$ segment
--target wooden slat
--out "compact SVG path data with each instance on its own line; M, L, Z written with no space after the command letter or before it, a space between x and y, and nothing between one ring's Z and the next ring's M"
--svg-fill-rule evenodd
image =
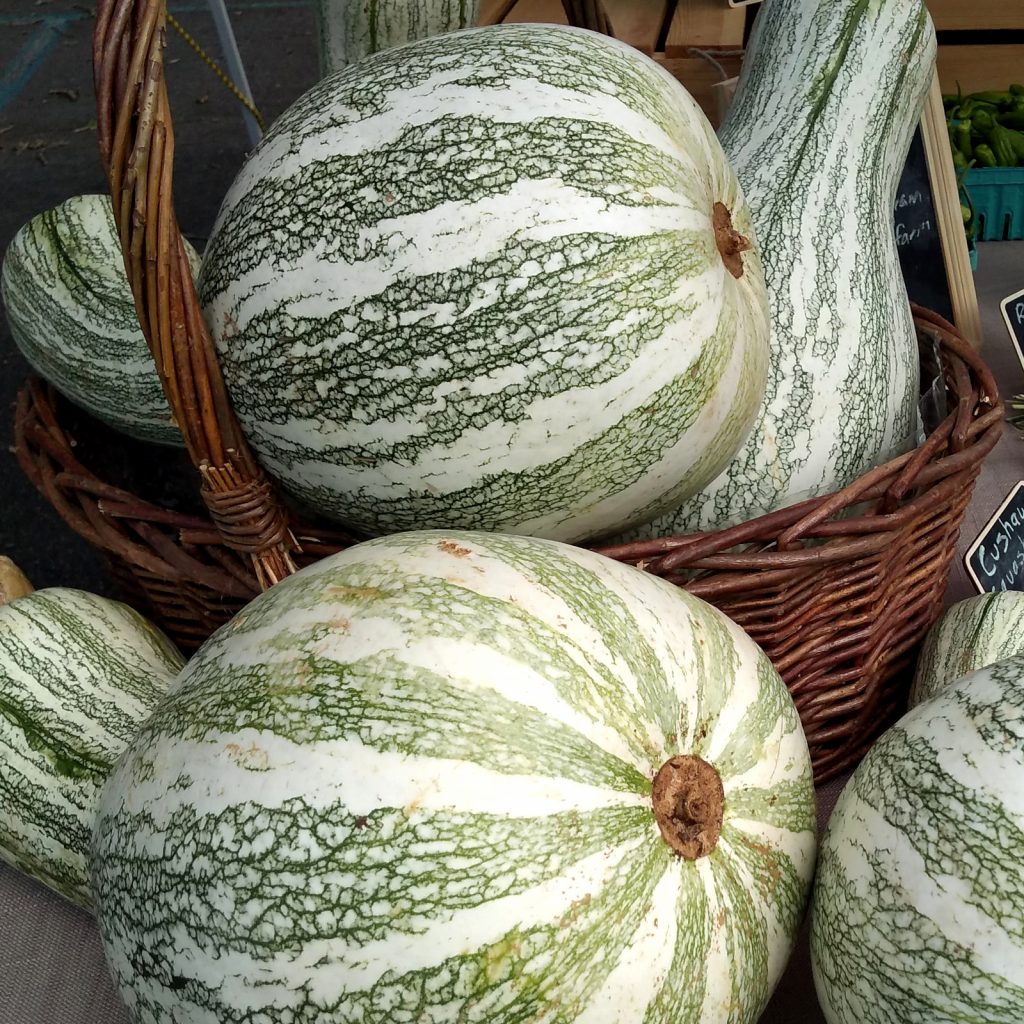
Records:
M742 46L746 14L744 8L731 8L722 0L678 0L667 37L665 49L666 58L685 56L690 47L734 49Z
M560 0L520 0L505 19L505 23L538 22L560 24L567 24L567 19Z
M1018 0L924 0L937 30L1024 29L1024 4Z
M668 58L656 53L655 58L685 86L707 115L712 124L717 125L718 119L716 94L719 90L715 88L723 79L717 69L709 62L699 57L685 58ZM719 62L730 78L739 74L741 58L737 56L720 58Z
M937 74L933 80L922 118L921 126L930 184L955 324L973 345L980 346L982 335L978 303L965 234L958 187Z
M477 23L481 26L493 25L503 20L511 6L515 5L516 0L481 0Z
M1024 81L1024 44L1005 45L982 45L940 46L938 52L938 70L942 92L955 93L958 80L964 93L989 89L1005 89L1009 84Z
M669 11L669 0L605 0L605 7L615 37L628 43L646 53L651 54L656 50L659 36Z

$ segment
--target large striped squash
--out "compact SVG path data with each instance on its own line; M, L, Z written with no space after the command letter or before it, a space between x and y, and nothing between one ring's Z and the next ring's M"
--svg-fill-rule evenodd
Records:
M933 74L936 42L931 22L922 0L766 0L759 11L732 106L719 134L748 200L764 264L771 309L771 359L764 405L748 440L713 485L643 531L647 536L720 528L838 488L917 441L919 360L915 331L895 245L892 214L898 182Z
M802 916L815 847L814 798L808 752L793 702L767 658L720 612L661 581L587 551L529 538L441 531L378 538L320 562L262 594L202 647L134 741L106 784L94 835L93 880L108 963L136 1021L391 1022L647 1022L651 1024L754 1024L784 967Z
M848 782L834 810L823 843L814 892L810 946L816 989L829 1024L1021 1024L1024 996L1024 657L1017 656L980 670L912 710L874 746Z
M7 248L0 273L0 289L13 338L31 367L72 401L110 425L137 439L179 445L183 443L159 381L157 369L138 322L134 301L126 275L109 195L80 195L34 217L17 232ZM198 271L199 257L186 240L185 251L194 270Z
M0 605L0 858L86 908L93 904L88 875L88 852L99 792L113 764L164 693L183 663L182 657L153 625L124 604L77 590L52 588L22 595Z
M956 603L945 611L926 636L917 663L910 695L910 707L933 696L972 671L1024 652L1024 593L1017 591L1001 591L981 595Z
M698 105L669 74L631 47L593 32L547 25L515 25L454 32L375 55L319 83L280 118L243 168L224 201L204 258L200 290L235 409L261 462L290 492L322 513L374 534L420 527L467 527L578 540L646 520L711 480L741 443L760 405L767 363L767 307L759 259L749 246L750 218L733 173Z
M316 11L319 25L321 73L326 74L338 70L371 54L419 39L469 27L475 24L479 11L479 0L317 0Z

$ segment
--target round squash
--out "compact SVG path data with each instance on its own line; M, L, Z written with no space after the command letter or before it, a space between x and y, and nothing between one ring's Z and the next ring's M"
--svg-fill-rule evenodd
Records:
M828 1024L1019 1024L1024 1006L1024 685L1024 657L1016 656L977 671L911 711L872 748L848 782L834 810L823 843L813 899L811 947L815 985Z
M1024 594L1013 590L980 595L957 603L945 611L926 636L918 660L910 695L911 707L935 695L970 672L1024 651Z
M163 391L155 364L138 321L134 301L125 271L109 195L80 195L34 217L15 234L6 251L0 273L0 287L13 339L32 368L74 403L116 429L141 440L180 445L184 444ZM199 256L186 240L185 249L194 272L198 272Z
M93 837L93 883L108 961L135 1020L458 1022L524 1021L754 1024L784 967L802 917L815 847L814 797L807 748L792 699L764 654L720 612L655 578L583 550L529 538L440 531L392 536L365 543L309 567L257 598L201 648L121 759L105 788Z
M200 291L235 409L260 461L292 494L323 514L372 534L428 527L465 527L577 541L648 519L709 482L737 449L758 411L767 372L767 296L746 205L713 131L696 103L669 74L630 46L592 32L549 25L515 25L448 33L374 55L319 83L280 118L244 166L224 202L203 260Z
M183 665L182 656L156 627L125 604L78 590L54 587L33 592L22 576L24 586L7 588L11 598L0 603L0 858L85 908L93 904L88 874L88 852L99 791L111 767Z

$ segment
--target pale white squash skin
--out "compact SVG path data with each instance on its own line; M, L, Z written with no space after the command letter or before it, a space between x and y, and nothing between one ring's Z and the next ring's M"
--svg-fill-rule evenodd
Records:
M809 757L793 702L765 655L725 616L664 582L584 550L526 538L467 532L425 532L380 538L319 562L260 596L202 648L125 755L105 789L94 837L93 876L108 961L126 1002L140 1024L182 1020L210 1024L246 1013L266 1022L423 1020L475 1024L530 1018L588 1024L645 1020L653 1024L754 1024L784 968L800 922L815 855L815 816ZM692 862L676 856L662 839L651 809L651 779L664 761L678 753L696 753L719 771L726 794L722 837L709 855Z
M426 37L475 26L479 11L479 0L317 0L316 9L319 23L321 75L329 74L374 53Z

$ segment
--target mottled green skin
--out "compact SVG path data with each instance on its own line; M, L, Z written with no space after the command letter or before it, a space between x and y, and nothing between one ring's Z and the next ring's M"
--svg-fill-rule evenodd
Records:
M730 208L737 231L752 234L745 202L706 117L673 78L634 49L592 33L555 26L506 26L449 34L379 54L320 83L279 119L228 191L204 257L200 292L235 409L262 464L294 495L321 513L372 534L427 527L475 528L577 541L650 518L708 483L736 450L757 413L767 367L767 304L757 251L745 252L740 280L726 270L711 222L716 201Z
M0 857L86 909L93 905L86 863L99 790L116 760L185 662L165 637L142 616L121 603L75 590L56 588L34 592L0 607Z
M813 865L815 816L809 757L793 702L765 656L722 614L663 582L588 552L543 541L486 534L430 532L374 540L318 563L259 597L203 647L133 743L105 788L94 837L94 881L108 961L125 1001L140 1024L175 1021L264 1024L449 1021L467 1023L634 1021L644 1024L754 1024L783 969L800 923ZM661 763L680 751L697 753L715 766L724 781L725 803L722 837L709 856L689 862L671 852L653 820L650 783Z
M1024 652L1024 593L1012 591L985 594L959 602L947 610L929 631L919 655L909 701L911 707L941 692L952 683L975 670Z
M919 360L915 333L894 240L893 209L897 186L932 77L936 50L934 31L923 0L764 0L749 42L736 94L719 135L749 203L761 251L771 310L770 362L764 403L749 437L719 477L701 493L629 536L661 536L721 528L836 489L916 443Z
M79 406L119 430L138 439L176 445L183 443L160 383L156 367L140 327L126 274L109 197L105 195L79 195L33 218L17 232L7 248L0 273L0 288L12 337L33 369ZM186 240L185 249L194 272L198 272L199 256Z
M321 76L339 70L371 54L423 38L474 26L479 13L479 0L318 0L316 8L319 23Z
M911 711L875 745L849 781L834 810L823 842L815 886L811 930L812 963L819 1000L830 1024L1019 1024L1024 1004L1024 685L1024 658L1018 656L977 671Z

